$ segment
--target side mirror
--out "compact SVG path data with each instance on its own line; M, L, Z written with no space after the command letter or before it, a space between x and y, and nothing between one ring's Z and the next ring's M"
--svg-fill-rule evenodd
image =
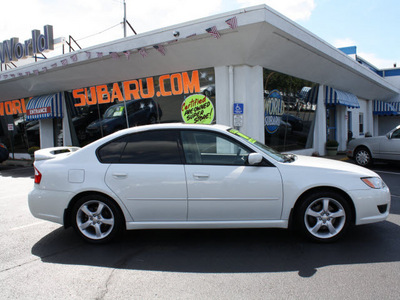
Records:
M386 134L386 137L389 139L393 138L392 137L392 133L390 132Z
M248 161L249 165L256 165L262 162L263 158L263 156L261 154L257 153L250 153L248 156Z

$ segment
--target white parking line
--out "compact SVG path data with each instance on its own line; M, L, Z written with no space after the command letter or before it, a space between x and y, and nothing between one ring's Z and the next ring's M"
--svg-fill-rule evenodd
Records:
M47 222L43 221L40 221L38 222L37 222L21 226L12 228L9 230L12 231L23 229L34 226L39 225Z

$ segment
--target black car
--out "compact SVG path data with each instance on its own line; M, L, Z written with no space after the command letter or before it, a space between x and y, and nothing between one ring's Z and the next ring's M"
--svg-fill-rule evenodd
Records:
M299 118L295 116L288 114L283 114L282 116L282 120L290 124L293 131L302 131L303 129L303 121Z
M9 157L9 152L6 146L2 143L0 143L0 163L1 163L8 159Z
M97 137L105 136L112 133L127 127L126 115L128 115L129 128L137 125L154 124L162 117L162 112L158 104L152 98L146 98L148 99L134 100L120 103L110 106L105 112L102 119L94 121L86 128L86 132L89 136L99 138ZM125 111L125 104L126 106L127 114Z

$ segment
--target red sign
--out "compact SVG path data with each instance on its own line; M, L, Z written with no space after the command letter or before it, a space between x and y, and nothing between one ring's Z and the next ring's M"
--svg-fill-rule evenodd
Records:
M27 110L26 114L29 116L32 115L39 115L44 114L51 113L51 107L42 107L44 108L39 108L31 109Z

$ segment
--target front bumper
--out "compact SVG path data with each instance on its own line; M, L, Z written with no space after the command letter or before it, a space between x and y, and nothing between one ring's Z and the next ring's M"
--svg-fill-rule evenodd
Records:
M386 187L382 189L357 190L349 192L352 198L354 203L356 215L355 224L358 225L373 223L382 221L386 220L389 214L391 199L391 195L389 189Z

